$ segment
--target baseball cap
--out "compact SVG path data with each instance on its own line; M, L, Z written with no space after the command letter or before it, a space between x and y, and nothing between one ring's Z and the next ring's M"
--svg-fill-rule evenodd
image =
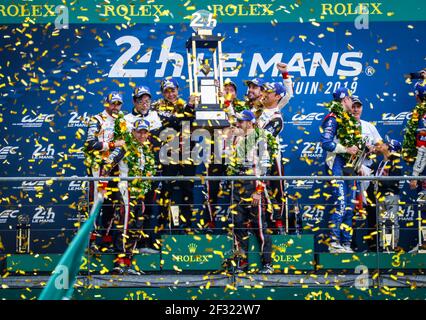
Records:
M161 92L164 92L165 89L172 88L179 88L179 85L176 79L172 78L166 78L162 80L160 85L161 89Z
M112 103L117 102L123 103L123 97L120 93L116 91L112 91L105 97L105 101L108 103Z
M235 82L233 82L230 78L226 78L228 79L225 79L223 84L224 86L229 85L233 86L234 88L236 92L237 90L237 86Z
M351 97L353 104L357 103L361 105L362 106L363 104L358 96L353 96Z
M149 121L148 121L144 119L139 119L135 121L133 125L133 130L139 131L141 130L145 130L149 131L150 125Z
M390 151L393 152L400 152L402 149L402 145L398 140L392 139L387 135L385 137L385 142L388 146Z
M415 94L418 96L422 99L426 97L426 80L425 80L417 82L414 86L415 92Z
M344 98L348 96L351 97L352 93L351 92L348 88L344 87L340 87L333 93L333 97L335 100L339 100Z
M264 90L268 92L274 92L282 97L285 96L286 92L286 90L283 84L279 82L266 82L268 83L264 83L263 86Z
M145 94L150 96L151 98L152 96L149 87L145 86L139 86L135 88L133 92L133 98L137 98L142 96L145 95Z
M249 86L250 82L251 83L257 86L262 86L264 84L264 80L263 80L260 78L255 78L251 80L247 80L243 81L246 86Z
M257 122L255 116L253 112L249 110L244 110L240 113L237 113L236 116L237 119L241 121L249 121L253 123Z

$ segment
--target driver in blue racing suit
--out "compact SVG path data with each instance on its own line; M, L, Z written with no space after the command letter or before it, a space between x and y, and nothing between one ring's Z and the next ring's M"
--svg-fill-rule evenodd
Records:
M349 253L353 252L350 246L352 238L352 223L355 194L354 181L348 181L338 180L332 182L332 195L331 199L334 205L332 210L330 210L330 217L329 224L331 231L331 242L329 246L330 253ZM321 126L321 141L322 147L326 152L326 171L329 176L343 176L346 163L344 155L346 153L353 155L357 154L358 150L358 146L343 146L337 138L338 122L337 115L331 112L325 117ZM351 93L346 87L339 87L333 94L334 100L340 102L347 113L352 113L352 106Z

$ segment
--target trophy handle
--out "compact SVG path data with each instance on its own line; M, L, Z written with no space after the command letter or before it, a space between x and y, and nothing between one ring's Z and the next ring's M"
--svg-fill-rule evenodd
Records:
M223 92L223 72L222 55L222 40L218 41L217 54L218 52L218 59L219 71L218 69L219 77L219 88L220 92ZM222 98L218 100L221 108L223 99ZM221 36L221 34L218 34L218 36Z

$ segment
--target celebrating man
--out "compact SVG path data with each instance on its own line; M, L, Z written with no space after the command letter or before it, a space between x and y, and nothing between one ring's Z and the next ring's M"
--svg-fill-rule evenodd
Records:
M260 246L262 254L263 266L261 273L273 273L273 268L271 262L271 238L267 231L267 222L265 214L265 196L267 193L265 182L259 180L251 181L235 181L233 192L233 203L237 204L236 209L237 212L234 219L234 233L236 238L237 252L237 272L244 272L247 268L248 236L248 231L250 227L258 238L260 242ZM256 127L256 121L254 113L248 110L244 110L239 114L237 114L238 128L232 149L231 163L228 169L228 174L244 176L253 175L258 176L267 175L270 171L270 164L276 155L277 147L274 139L268 139L268 132Z
M345 174L344 170L347 165L348 155L355 156L359 150L357 146L361 137L361 129L359 125L352 115L352 103L350 91L344 87L339 87L333 94L334 101L331 104L330 112L324 119L321 128L321 140L322 148L327 152L326 157L326 170L328 175L333 176L342 176ZM354 182L350 181L336 180L332 186L332 200L335 206L330 212L331 242L329 246L329 252L353 252L351 248L352 232L353 202L355 198L355 187Z
M121 109L123 103L123 99L120 93L113 91L104 98L104 104L105 110L101 113L91 118L88 129L87 138L84 146L85 156L85 162L89 176L97 177L114 176L119 176L119 171L110 166L110 154L117 148L123 147L125 143L122 139L117 140L114 134L114 128L115 120ZM92 245L95 250L99 248L95 244L100 242L100 246L110 251L113 251L119 248L119 241L116 230L113 227L114 216L122 208L124 197L118 190L117 183L112 181L106 182L95 181L89 185L89 200L92 204L97 201L98 189L109 190L104 201L98 223L101 227L100 232L102 239L98 239L94 233L91 240L96 240Z

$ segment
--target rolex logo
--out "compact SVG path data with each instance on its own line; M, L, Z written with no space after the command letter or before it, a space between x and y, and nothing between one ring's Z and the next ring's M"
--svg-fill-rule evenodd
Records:
M192 243L188 245L189 252L192 254L194 254L196 252L197 246L195 243Z
M283 243L282 243L277 246L277 250L281 253L285 253L287 248L287 244Z

